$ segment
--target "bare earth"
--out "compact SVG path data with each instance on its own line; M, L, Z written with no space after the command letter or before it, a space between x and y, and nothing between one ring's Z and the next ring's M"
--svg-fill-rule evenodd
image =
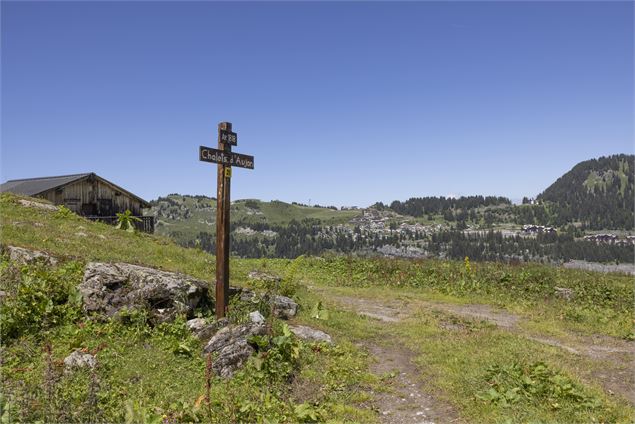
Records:
M536 342L560 348L572 354L585 356L603 362L603 370L592 375L593 379L603 386L610 393L619 393L635 405L635 377L632 370L635 369L635 343L602 335L588 336L572 335L566 342L552 337L534 335L519 327L518 323L522 320L520 316L479 304L461 305L433 302L418 302L409 305L404 302L333 295L331 292L328 296L345 308L378 320L388 325L407 318L412 312L414 307L425 307L465 318L489 322L503 329L516 333ZM383 423L441 423L457 421L457 415L451 408L438 401L421 389L418 378L419 373L413 363L413 353L396 343L389 346L367 346L370 353L376 357L377 362L373 370L378 376L391 371L391 366L397 373L392 392L381 394L377 400ZM448 324L447 329L451 330L454 324Z
M380 418L383 423L392 423L399 424L414 423L425 424L458 422L457 414L451 408L424 391L417 377L418 371L413 362L414 353L393 343L390 347L375 345L368 346L368 351L377 359L370 370L378 376L395 376L386 380L386 384L390 384L389 391L377 394L375 398L375 405L380 413Z

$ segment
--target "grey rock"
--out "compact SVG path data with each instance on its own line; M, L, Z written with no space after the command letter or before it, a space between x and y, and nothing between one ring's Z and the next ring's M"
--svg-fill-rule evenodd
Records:
M249 279L266 282L272 282L276 283L281 281L282 280L279 276L272 274L260 271L251 271L247 276Z
M206 282L181 274L163 271L125 263L118 263L114 264L93 262L86 266L83 280L79 287L85 312L98 314L106 317L111 316L123 309L147 309L155 322L164 322L172 320L180 313L191 316L195 308L214 304L208 295L208 286Z
M263 324L265 323L265 319L262 314L258 311L254 311L254 312L249 313L249 318L252 323L257 324Z
M209 340L219 329L224 327L228 325L229 323L228 319L224 318L210 323L202 318L196 318L186 322L187 327L195 336L201 340Z
M575 292L573 289L567 288L555 287L555 295L567 301L568 301L572 300L575 296Z
M240 298L239 296L240 301L245 302L249 302L256 303L260 300L258 296L254 291L246 289L243 289L240 294Z
M34 201L23 199L19 199L18 201L22 206L41 209L54 211L58 210L58 207L54 205L47 203L45 203Z
M218 353L217 357L212 364L212 370L218 375L223 378L230 378L236 370L243 366L250 356L254 354L255 352L254 348L249 345L245 339L239 339L232 343L223 347Z
M190 331L194 332L198 331L203 328L208 324L206 320L202 318L196 318L189 320L186 322L186 326Z
M34 250L30 250L25 248L14 246L6 246L5 249L9 256L10 260L18 264L24 265L36 262L41 262L45 264L50 266L54 266L58 263L57 259L50 255L44 252Z
M269 301L272 308L272 312L275 317L283 319L288 319L293 318L297 314L298 306L296 302L289 298L284 296L278 295L273 295Z
M332 345L332 339L330 335L322 331L305 326L299 325L289 325L289 330L294 334L300 339L307 341L314 342L324 342Z
M209 341L203 349L204 353L216 354L212 367L213 371L218 375L224 378L228 378L232 376L235 371L243 365L250 356L254 353L254 349L250 346L247 339L252 336L266 334L266 328L264 324L247 323L247 324L227 326L218 331Z
M76 350L64 359L64 364L65 372L70 372L76 369L85 368L94 368L96 365L96 356L86 353L82 353L81 351Z

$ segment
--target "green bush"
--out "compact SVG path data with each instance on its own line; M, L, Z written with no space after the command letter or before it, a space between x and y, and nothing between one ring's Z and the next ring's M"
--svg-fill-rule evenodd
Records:
M529 364L521 364L515 363L507 366L493 365L488 368L485 378L490 387L485 393L478 395L480 399L497 405L501 407L510 407L514 404L523 402L547 404L554 410L568 410L572 413L590 410L600 410L603 406L601 400L595 397L579 384L567 376L550 368L547 364L540 362Z
M40 264L22 267L17 273L10 271L14 266L3 267L2 284L3 289L10 288L0 307L0 336L4 340L15 338L27 333L37 333L55 326L74 321L80 315L81 297L76 288L82 277L83 266L76 262L70 262L53 269L48 268Z

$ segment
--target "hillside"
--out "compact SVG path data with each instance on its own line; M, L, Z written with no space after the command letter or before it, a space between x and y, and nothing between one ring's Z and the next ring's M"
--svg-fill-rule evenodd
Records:
M511 205L508 199L500 197L469 196L456 199L432 197L410 199L405 202L393 202L388 206L378 203L368 208L349 210L291 204L275 201L241 200L233 202L231 222L231 247L233 255L251 258L271 257L292 258L302 255L320 255L326 253L417 258L433 257L462 259L468 256L473 260L528 261L561 263L573 260L596 262L633 263L632 241L623 237L611 245L583 239L584 232L570 225L563 225L558 233L535 233L523 231L523 226L529 224L550 225L554 218L551 205ZM153 201L150 213L155 216L157 234L167 236L183 246L200 248L211 253L215 252L215 200L206 197L173 194Z
M591 229L599 230L604 229L633 229L635 217L633 209L635 202L635 184L634 155L619 154L580 162L556 181L537 197L538 201L551 203L552 213L557 216L557 224L576 221Z
M158 234L170 236L178 242L185 243L194 239L201 233L215 234L216 200L205 196L196 196L171 194L149 202L153 205L149 212L156 220L156 230ZM269 226L286 226L292 221L302 221L306 219L318 220L325 225L335 225L342 224L359 215L360 211L350 210L342 211L325 207L313 207L276 201L267 202L246 199L232 202L231 209L231 216L233 229L242 226L248 227Z
M231 379L214 376L210 371L217 359L200 354L206 342L193 336L183 316L157 325L141 310L121 311L109 318L87 314L81 307L84 301L77 289L92 261L123 262L184 273L211 283L215 258L197 249L185 249L164 238L119 230L105 224L90 222L64 210L27 206L15 195L0 196L1 244L39 250L58 259L56 264L38 261L21 265L4 253L0 257L2 353L2 394L0 409L3 422L371 422L394 423L422 421L467 423L528 422L633 422L635 381L630 368L633 353L633 289L631 277L533 265L513 266L465 261L363 259L347 257L232 260L231 284L255 290L283 290L300 304L299 314L287 322L270 316L267 308L250 300L240 300L230 305L230 326L242 326L249 312L259 308L272 326L272 337L259 336L249 341L258 349ZM331 335L333 344L302 341L286 331L287 324L317 328ZM92 356L97 365L69 372L66 360L71 353ZM249 277L250 271L282 277L277 288ZM195 313L210 325L217 323L204 307Z

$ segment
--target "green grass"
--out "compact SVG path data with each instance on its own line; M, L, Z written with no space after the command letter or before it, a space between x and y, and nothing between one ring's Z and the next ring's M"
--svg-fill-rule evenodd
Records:
M422 379L446 395L448 400L461 411L463 417L472 422L631 422L634 412L625 401L609 398L598 385L583 382L578 375L588 361L573 357L562 350L541 344L491 326L468 320L461 322L465 329L449 331L441 326L444 316L423 311L409 321L398 326L398 334L417 355L417 362L425 372ZM533 381L523 383L523 377L531 375L526 371L539 362L544 363L549 371L560 377L542 382L544 387ZM491 369L509 369L514 367L521 368L515 381L506 381L496 384L491 375ZM563 388L567 383L570 387Z
M431 298L444 297L445 301L457 303L484 303L524 315L529 319L565 327L570 330L590 334L597 333L627 339L633 339L633 299L635 295L631 276L618 274L604 274L532 264L513 266L496 263L471 263L468 270L462 261L375 259L371 260L341 257L306 260L302 270L304 279L317 280L328 286L358 288L371 288L388 296L395 293ZM555 287L571 288L575 293L575 297L569 301L559 298L555 292Z
M412 350L426 389L455 408L464 422L633 422L633 407L619 396L609 396L593 377L603 366L602 361L572 355L561 349L527 339L521 332L561 338L594 335L633 338L633 286L631 277L533 265L514 266L431 260L417 261L336 257L285 259L231 259L231 284L264 288L246 278L249 271L257 269L283 276L282 290L293 293L302 308L295 321L328 332L338 342L335 347L301 345L301 357L295 365L292 382L284 378L268 378L253 361L231 381L212 381L212 415L205 411L200 397L205 393L205 359L198 354L201 343L188 335L183 322L151 328L140 315L104 322L84 321L76 306L74 287L81 281L83 265L89 261L122 261L186 273L211 282L214 274L214 257L198 250L182 248L163 237L138 233L132 234L73 216L18 205L16 195L0 196L2 243L46 251L63 259L60 266L51 270L31 266L18 269L1 260L2 290L9 294L3 301L2 317L18 323L16 331L2 340L3 412L24 421L121 421L153 422L168 419L179 422L197 420L217 422L278 420L287 421L312 420L340 422L377 422L379 414L371 409L373 393L383 389L384 382L367 371L371 359L357 345L368 343L397 343ZM409 305L410 319L389 325L342 309L332 297L339 295L372 299L395 299ZM487 304L521 316L517 331L507 331L491 325L418 306L424 302L456 304ZM96 371L64 375L61 370L61 360L76 348L96 353L100 364ZM554 287L571 287L577 295L571 302L556 297ZM319 302L328 313L316 318L311 312ZM279 322L275 327L276 334L283 334Z

